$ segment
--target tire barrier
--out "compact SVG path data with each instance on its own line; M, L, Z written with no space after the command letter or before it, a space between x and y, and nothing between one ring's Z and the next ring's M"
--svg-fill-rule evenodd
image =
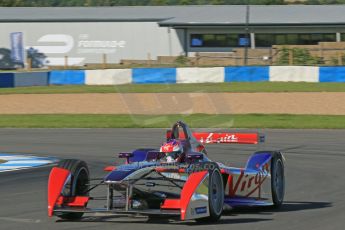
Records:
M86 70L85 77L85 81L86 85L113 85L128 84L132 83L132 70L130 69L108 69L104 70Z
M319 83L320 82L345 82L345 67L320 67Z
M176 84L177 83L217 83L224 82L224 68L222 67L216 67L212 68L177 68Z
M164 83L168 83L172 84L176 83L176 68L136 68L132 69L132 83L137 84L151 84Z
M303 66L273 66L269 68L270 81L274 82L278 81L279 82L318 82L319 80L319 67Z
M85 71L83 70L63 70L61 71L51 71L49 75L49 84L52 85L84 85L85 83Z
M48 84L48 78L49 72L25 72L21 73L15 73L14 76L14 87L20 87L39 86L47 86Z
M201 68L197 67L191 68L145 68L123 69L89 70L64 70L45 72L30 72L18 73L4 72L0 73L0 88L28 86L61 85L109 85L132 84L157 84L202 83L237 82L262 82L266 81L275 82L345 82L345 66L333 67L292 66L273 66L269 67L249 66L244 66L240 67L223 67Z
M0 88L13 88L14 86L14 73L0 73Z
M225 82L256 82L269 81L270 78L269 73L269 67L264 67L246 66L244 67L226 67L224 68L225 74Z

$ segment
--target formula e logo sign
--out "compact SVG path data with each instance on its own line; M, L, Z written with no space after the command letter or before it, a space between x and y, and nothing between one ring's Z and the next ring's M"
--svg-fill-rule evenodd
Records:
M64 65L66 60L64 56L68 56L68 65L82 65L86 58L84 57L73 57L69 55L72 50L76 47L76 53L81 54L96 54L100 53L105 54L115 53L117 48L124 48L127 42L123 41L113 41L93 40L89 40L89 34L83 34L79 35L77 42L71 35L65 34L48 34L39 38L37 41L40 45L26 47L28 48L26 49L33 48L44 54L48 55L47 62L48 65ZM50 57L53 55L57 56L59 57Z
M96 54L96 53L109 54L116 53L117 49L120 48L125 48L126 44L126 41L120 40L121 41L113 40L94 40L90 39L88 34L80 34L79 37L78 47L78 51L76 51L80 54L85 54L89 53Z
M52 43L52 45L39 46L35 46L32 48L36 49L45 54L65 54L69 52L73 49L74 45L74 40L72 36L63 34L47 34L49 35L45 35L40 38L39 38L37 42L42 43Z
M37 42L40 43L44 43L48 45L44 45L34 46L32 48L33 48L44 54L48 55L47 61L47 65L56 66L61 66L65 64L65 57L74 47L74 40L72 36L64 34L49 34L43 36L39 38ZM67 65L81 65L85 59L86 58L76 57L70 57L69 56ZM50 55L48 54L59 54L60 57L49 57ZM32 47L27 47L27 49L30 48L31 48ZM63 57L61 54L64 54Z

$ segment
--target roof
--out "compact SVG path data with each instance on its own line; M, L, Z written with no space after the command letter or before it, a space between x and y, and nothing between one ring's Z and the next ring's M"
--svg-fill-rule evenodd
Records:
M144 21L150 21L157 22L162 26L219 26L244 25L246 22L246 5L211 5L207 6L139 6L117 7L18 7L0 7L0 22L104 22L129 21L133 22ZM250 13L249 24L254 25L319 25L323 24L332 25L345 25L345 5L252 5L250 8Z

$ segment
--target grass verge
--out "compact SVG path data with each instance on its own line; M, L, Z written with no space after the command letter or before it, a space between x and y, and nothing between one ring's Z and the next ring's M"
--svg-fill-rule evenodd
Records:
M212 93L219 92L345 92L345 83L321 83L291 82L235 82L233 83L209 83L187 84L134 84L111 86L88 86L84 85L80 86L53 86L6 88L0 88L0 94L49 94L82 93L177 93L200 92Z
M299 129L345 129L345 116L311 115L279 115L275 114L269 115L256 114L240 115L208 115L204 114L182 115L157 115L153 116L145 115L90 115L85 114L81 115L0 115L0 127L5 128L165 128L170 127L176 120L182 120L189 124L191 128L197 128L201 127L208 128L264 128Z

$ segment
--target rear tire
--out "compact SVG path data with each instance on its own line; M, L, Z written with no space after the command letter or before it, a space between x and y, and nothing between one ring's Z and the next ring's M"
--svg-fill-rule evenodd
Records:
M196 219L197 222L202 223L206 223L215 222L219 220L221 216L223 211L224 199L224 189L223 178L221 174L218 166L217 166L210 170L209 171L209 206L210 216L202 218Z
M282 155L280 152L276 152L272 154L271 167L271 190L272 194L273 206L275 208L280 208L283 203L285 191L285 183L284 164Z
M64 192L63 190L63 195L67 197L82 196L88 196L89 182L90 181L89 176L89 170L87 165L86 162L80 160L72 159L68 159L66 160L60 161L57 167L66 169L70 171L71 173L71 180L67 183ZM84 213L76 213L72 212L70 213L63 213L57 214L58 217L62 219L70 220L74 220L79 219L83 216Z

